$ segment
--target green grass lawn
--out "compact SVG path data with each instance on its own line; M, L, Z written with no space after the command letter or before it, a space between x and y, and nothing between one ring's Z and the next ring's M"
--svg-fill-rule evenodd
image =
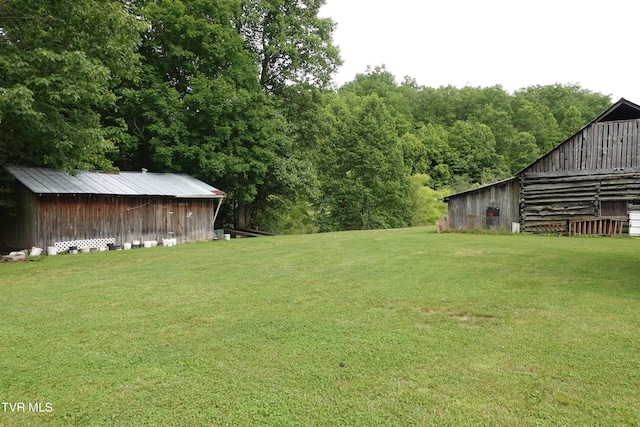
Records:
M256 238L136 250L47 257L34 262L0 264L0 401L8 404L0 405L0 425L131 425L332 426L449 425L640 425L640 240L629 238L572 238L526 235L435 234L431 228ZM28 404L37 402L45 412L29 412ZM26 411L11 412L17 402L24 402Z

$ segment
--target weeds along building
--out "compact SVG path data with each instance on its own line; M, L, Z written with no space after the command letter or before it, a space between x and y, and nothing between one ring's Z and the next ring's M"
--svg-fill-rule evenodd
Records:
M629 211L640 210L640 106L622 98L575 134L517 173L513 178L446 197L449 227L457 230L488 228L511 229L513 223L518 223L521 231L536 232L595 234L610 234L619 233L628 226Z
M22 249L34 246L43 247L52 246L58 242L97 239L114 239L116 243L149 240L176 239L178 243L210 240L213 236L214 224L225 193L203 182L185 174L134 172L113 172L79 171L75 176L60 170L20 167L7 167L8 171L15 177L15 191L17 206L17 215L0 221L0 245L5 249Z

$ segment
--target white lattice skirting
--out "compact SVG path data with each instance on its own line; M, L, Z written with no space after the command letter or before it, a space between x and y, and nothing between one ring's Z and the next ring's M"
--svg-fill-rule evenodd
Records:
M58 242L54 243L54 245L58 252L62 252L67 251L69 247L74 246L78 248L85 247L93 248L106 247L110 244L115 244L115 238L102 238L98 239L94 239L78 240Z

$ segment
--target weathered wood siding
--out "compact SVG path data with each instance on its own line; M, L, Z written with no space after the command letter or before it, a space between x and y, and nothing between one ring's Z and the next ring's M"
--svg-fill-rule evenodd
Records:
M609 171L595 171L580 173L533 173L521 175L521 223L524 231L553 232L568 232L568 219L608 216L614 216L624 219L629 208L640 203L640 168L627 168L625 172L613 173Z
M448 199L448 219L450 227L457 230L487 228L487 208L498 208L500 213L496 220L496 228L507 230L511 230L511 223L519 221L519 210L518 205L519 183L517 179L510 180L456 195Z
M640 119L595 123L585 128L522 171L522 173L534 173L564 171L579 171L634 168L640 167Z
M528 167L519 174L521 178L521 225L524 231L555 232L568 232L568 219L606 216L608 212L606 202L626 203L632 205L640 200L640 120L634 119L594 123L588 126ZM614 212L620 217L620 204Z
M117 244L134 241L155 240L160 241L164 238L176 238L179 243L209 240L213 236L214 199L181 199L154 197L99 196L91 195L41 195L34 198L35 210L36 214L33 222L25 218L22 227L31 227L34 231L25 247L33 245L41 247L49 246L56 242L63 241L114 237Z
M495 203L510 207L507 214L501 213L500 223L504 228L511 222L519 222L523 231L552 232L568 232L569 220L586 220L590 218L611 217L613 221L626 221L627 212L640 207L640 119L627 119L592 123L524 169L506 187L499 183L473 192L460 193L449 198L449 222L455 228L477 228L483 225L485 209ZM623 112L626 117L633 116Z

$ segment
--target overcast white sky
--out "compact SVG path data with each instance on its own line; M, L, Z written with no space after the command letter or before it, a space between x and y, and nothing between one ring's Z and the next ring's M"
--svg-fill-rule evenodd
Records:
M445 85L484 87L499 84L509 92L528 86L561 83L579 83L583 88L611 96L614 102L623 97L640 105L640 51L638 44L640 13L640 0L610 0L604 3L572 0L538 0L534 1L500 0L327 0L320 15L331 17L337 24L334 41L340 48L344 64L333 79L338 84L343 84L366 70L367 65L375 66L384 64L395 76L398 83L407 75L416 79L418 84L433 87Z

